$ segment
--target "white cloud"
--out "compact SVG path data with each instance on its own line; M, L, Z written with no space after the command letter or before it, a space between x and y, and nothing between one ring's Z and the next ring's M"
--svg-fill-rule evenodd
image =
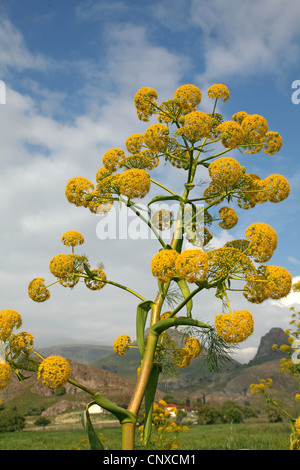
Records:
M299 56L299 47L296 41L299 37L299 24L300 14L297 0L288 0L284 3L280 0L267 0L263 2L259 0L229 0L225 2L221 0L192 0L192 18L195 24L202 29L205 45L205 71L202 76L203 80L209 81L218 77L242 75L249 76L264 72L265 73L279 75L285 66L295 63Z
M106 267L108 278L129 286L149 298L155 296L155 284L149 271L150 261L159 246L140 241L124 240L124 242L102 241L97 238L96 229L99 218L87 210L68 204L64 194L66 182L74 176L85 176L94 182L96 172L102 165L102 156L108 148L124 146L125 139L132 133L146 128L147 124L138 121L133 102L133 93L146 82L164 92L177 86L179 62L177 57L162 47L153 47L147 39L141 27L126 27L120 31L116 29L111 30L108 49L110 58L106 72L106 81L101 84L101 94L105 95L105 102L77 116L71 121L56 120L53 116L60 95L52 94L47 100L46 89L33 81L27 82L29 95L22 94L10 86L8 90L7 105L0 107L0 126L3 130L1 145L1 173L0 178L2 230L0 234L3 251L1 258L1 308L15 308L23 316L23 327L34 334L37 344L78 341L82 335L84 342L110 343L125 330L134 337L136 307L138 299L123 291L108 286L99 293L92 292L82 286L77 286L71 291L58 285L52 286L50 300L42 304L36 304L27 296L27 285L33 277L45 277L46 283L54 281L48 270L49 261L55 254L66 251L59 240L66 230L80 230L87 240L81 252L88 255L92 265L103 260ZM27 65L33 67L58 66L53 61L31 54L26 47L23 37L11 23L6 22L0 29L9 33L11 38L7 43L6 55L0 55L3 67L10 66L12 70L20 71L25 66L23 60L28 59ZM95 69L86 85L85 93L92 98L94 91ZM123 92L111 91L111 83ZM95 325L99 325L101 331L95 331ZM144 278L145 265L147 273Z
M41 54L32 54L27 48L22 35L18 29L8 20L4 18L0 18L0 41L1 45L0 56L0 69L2 73L9 67L13 67L14 69L19 71L30 68L40 70L44 70L49 67L49 62Z

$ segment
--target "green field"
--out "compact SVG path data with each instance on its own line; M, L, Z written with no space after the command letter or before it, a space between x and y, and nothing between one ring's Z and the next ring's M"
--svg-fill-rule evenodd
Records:
M189 432L183 433L179 436L179 450L239 450L243 449L254 450L288 450L290 430L289 425L285 423L242 423L234 425L229 424L215 425L194 425L189 427ZM78 446L81 440L86 438L85 432L80 430L58 431L25 431L5 433L0 433L0 450L69 450L74 446ZM104 428L100 430L107 439L105 446L107 450L119 450L121 433L120 428Z

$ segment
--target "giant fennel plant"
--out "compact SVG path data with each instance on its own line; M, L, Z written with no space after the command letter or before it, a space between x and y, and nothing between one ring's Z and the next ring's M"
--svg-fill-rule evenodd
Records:
M35 278L29 283L28 294L35 302L45 302L50 296L50 284L59 283L64 287L73 288L81 279L90 290L101 290L108 284L124 290L138 299L136 314L136 340L140 356L135 387L127 408L119 406L96 390L92 390L72 378L72 369L67 359L57 356L43 358L34 353L32 336L29 332L15 333L21 326L22 319L19 313L11 309L0 310L0 339L6 350L0 365L0 390L7 385L13 372L22 380L24 370L34 370L45 386L55 389L69 382L85 391L92 399L83 412L83 423L88 433L92 449L101 449L102 445L93 428L88 411L90 405L96 403L116 416L122 427L122 450L134 449L138 413L144 399L145 413L141 442L146 446L151 440L155 395L160 374L166 370L187 367L193 359L202 353L207 367L217 369L229 356L230 348L248 338L253 332L254 320L250 310L231 310L228 293L239 290L250 303L260 304L267 299L278 299L287 295L292 287L292 277L285 268L267 264L277 246L277 232L266 223L254 222L246 229L244 238L228 242L220 248L211 248L212 228L216 223L225 230L229 230L238 223L238 211L250 209L261 203L278 203L289 196L290 187L286 177L274 173L264 179L246 170L238 161L239 156L262 151L271 157L281 149L282 139L278 132L269 130L267 120L262 116L239 111L229 121L216 111L217 101L228 101L229 89L223 84L213 84L207 92L212 101L211 113L199 110L201 91L196 85L184 84L175 91L173 98L158 104L156 89L142 87L133 98L138 118L142 121L154 120L143 133L134 133L126 139L124 148L111 148L106 151L93 182L82 176L69 179L64 193L69 202L98 214L106 214L116 205L125 206L148 225L158 242L158 249L148 266L157 285L157 298L149 299L127 286L107 278L103 266L91 267L87 256L74 253L84 241L83 235L73 229L62 235L61 242L70 249L69 254L58 254L50 260L49 269L56 281L47 284L42 277ZM193 309L193 298L205 290L212 290L220 300L220 310L210 325L199 319L200 311ZM180 194L152 177L151 173L159 174L159 165L171 165L186 177ZM125 333L114 341L115 352L122 357L131 345L131 338ZM167 331L181 326L185 334L185 342L179 348ZM148 211L142 210L138 203L156 186L160 192L147 203ZM177 204L175 214L165 208L151 212L154 203ZM166 229L173 231L170 243L165 242L161 232ZM207 184L198 184L199 171L207 173ZM181 296L174 296L175 287ZM229 156L233 151L236 157Z

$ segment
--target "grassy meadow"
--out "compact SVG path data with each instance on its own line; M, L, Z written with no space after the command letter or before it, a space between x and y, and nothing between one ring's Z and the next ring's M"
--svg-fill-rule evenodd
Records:
M179 450L240 450L244 449L251 450L289 450L289 444L290 426L286 423L242 423L236 424L194 425L189 427L189 432L179 434ZM80 446L80 441L86 439L86 433L82 430L54 431L42 430L40 431L25 431L4 433L0 433L0 450L72 450L72 448ZM120 450L121 431L119 427L113 428L104 428L100 430L107 439L104 446L108 450Z

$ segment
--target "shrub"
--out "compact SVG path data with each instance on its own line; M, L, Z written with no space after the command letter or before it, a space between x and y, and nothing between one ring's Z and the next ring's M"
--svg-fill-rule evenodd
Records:
M0 414L0 432L9 432L18 431L22 430L25 426L25 420L24 416L23 416L17 412L4 410Z

